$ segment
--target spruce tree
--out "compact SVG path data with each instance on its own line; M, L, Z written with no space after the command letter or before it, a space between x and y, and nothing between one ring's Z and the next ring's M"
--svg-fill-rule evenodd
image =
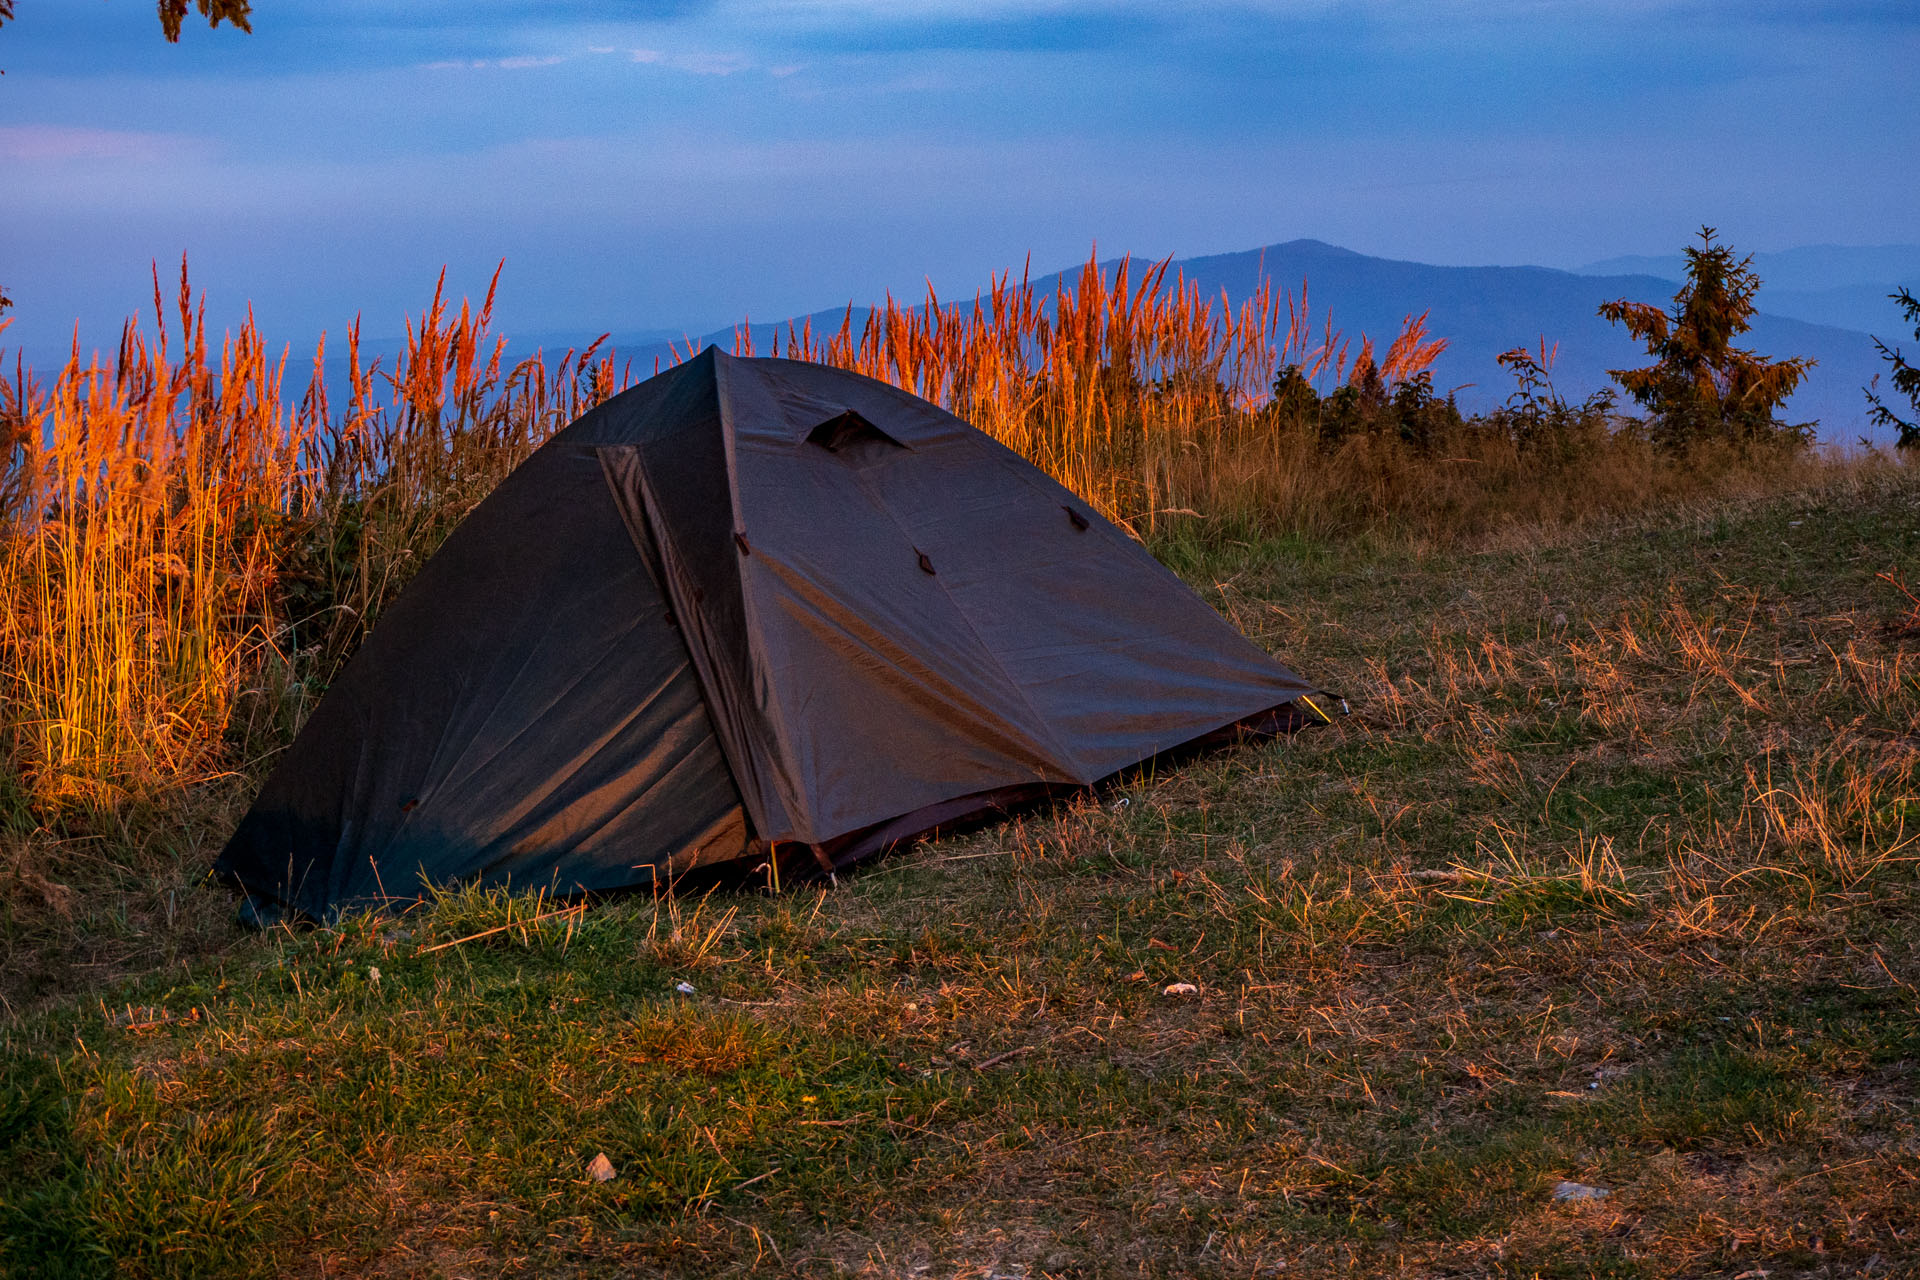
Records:
M1773 360L1732 345L1732 340L1749 328L1761 282L1748 257L1736 258L1732 247L1715 242L1715 228L1702 227L1699 246L1686 247L1687 278L1668 312L1649 304L1618 300L1601 304L1599 316L1624 327L1644 344L1656 363L1644 368L1609 372L1649 415L1654 440L1679 451L1708 438L1740 444L1783 443L1798 447L1811 441L1811 424L1790 425L1776 419L1776 413L1815 362L1804 358Z
M1897 428L1899 434L1896 443L1898 449L1920 452L1920 369L1908 363L1899 348L1890 348L1876 336L1873 341L1883 358L1892 365L1890 380L1894 389L1909 399L1916 421L1899 418L1881 399L1877 392L1878 377L1874 386L1866 389L1870 419L1878 426ZM1904 312L1906 322L1914 325L1915 340L1920 340L1920 302L1909 289L1902 288L1890 297Z

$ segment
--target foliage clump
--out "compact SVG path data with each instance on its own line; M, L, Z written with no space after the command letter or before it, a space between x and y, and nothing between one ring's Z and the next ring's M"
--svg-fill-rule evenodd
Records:
M1895 391L1907 397L1916 419L1911 421L1901 418L1886 405L1877 392L1878 377L1867 391L1870 420L1879 426L1898 429L1896 448L1903 450L1920 451L1920 369L1907 362L1898 346L1891 348L1876 336L1873 341L1883 358L1892 366L1889 379ZM1913 325L1915 338L1920 340L1920 299L1903 287L1889 297L1902 308L1906 322Z
M250 0L193 0L193 7L207 20L210 27L218 27L224 20L244 32L251 33L250 19L251 11ZM189 0L158 0L157 9L165 38L170 42L178 42L183 22L189 11Z
M1349 380L1322 396L1298 366L1288 365L1275 378L1269 415L1279 428L1303 433L1312 439L1322 453L1336 453L1346 442L1361 439L1398 441L1422 456L1430 454L1438 443L1467 423L1450 394L1443 399L1434 393L1430 369L1398 381L1389 381L1373 362L1361 362Z
M1570 404L1555 390L1550 376L1558 346L1550 350L1543 337L1536 351L1521 345L1498 356L1496 361L1514 377L1517 386L1502 408L1490 416L1494 424L1521 450L1535 455L1550 452L1562 458L1594 454L1614 424L1614 395L1611 389L1599 390L1578 404Z
M1815 362L1804 358L1773 360L1733 345L1733 339L1749 329L1761 280L1747 257L1737 259L1731 246L1715 242L1715 228L1702 227L1699 245L1686 247L1687 279L1667 312L1654 305L1620 299L1600 305L1599 316L1624 327L1647 348L1655 363L1645 368L1609 371L1650 416L1649 431L1655 442L1675 452L1713 439L1735 445L1783 445L1797 449L1812 443L1812 424L1787 424L1775 415Z
M251 34L251 0L157 0L157 13L165 40L177 43L180 38L182 26L191 9L196 9L214 29L226 21L241 31ZM0 26L15 18L15 0L0 0Z
M1497 361L1515 377L1516 389L1503 406L1485 414L1463 415L1451 391L1443 397L1435 391L1430 367L1398 378L1362 354L1345 382L1326 394L1319 393L1300 365L1285 365L1274 380L1267 414L1279 429L1301 432L1313 440L1322 454L1335 454L1354 441L1391 442L1403 447L1413 458L1429 461L1490 446L1507 450L1538 465L1549 457L1561 462L1599 449L1615 425L1612 390L1602 390L1579 404L1570 404L1555 391L1550 376L1555 353L1542 342L1537 352L1521 346L1500 355Z

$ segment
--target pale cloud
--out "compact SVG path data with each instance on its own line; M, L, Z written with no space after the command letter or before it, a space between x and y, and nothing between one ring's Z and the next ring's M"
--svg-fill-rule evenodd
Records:
M461 60L442 60L421 64L425 70L521 70L553 66L567 61L566 55L519 55L493 59Z
M727 76L752 68L751 60L737 53L716 53L703 52L679 55L672 59L671 66L698 75Z
M728 76L754 68L754 62L744 54L729 52L695 51L670 54L661 50L649 48L630 49L630 60L635 63L662 66L697 75L716 76ZM773 74L791 74L795 67L784 73L777 71Z
M162 162L204 153L211 148L207 140L181 134L50 125L0 126L0 160L23 163L110 161L119 162Z

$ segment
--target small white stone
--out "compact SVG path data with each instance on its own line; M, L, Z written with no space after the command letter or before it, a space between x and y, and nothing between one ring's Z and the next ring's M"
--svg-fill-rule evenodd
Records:
M589 1175L595 1182L602 1183L613 1180L617 1176L613 1164L604 1152L599 1152L589 1164L587 1171Z
M1567 1181L1561 1181L1554 1187L1553 1196L1556 1201L1576 1201L1595 1200L1607 1197L1610 1193L1608 1189Z
M1185 982L1175 982L1163 988L1163 994L1169 996L1184 996L1196 994L1198 989L1194 984Z
M696 993L695 987L691 984L682 980L674 988L677 993L690 996Z

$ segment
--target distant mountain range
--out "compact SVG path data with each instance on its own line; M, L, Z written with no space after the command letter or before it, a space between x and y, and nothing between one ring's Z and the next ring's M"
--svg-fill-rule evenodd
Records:
M1254 288L1263 272L1278 285L1309 281L1314 306L1330 308L1336 327L1390 337L1405 315L1430 310L1429 329L1451 343L1434 368L1437 389L1456 389L1462 407L1487 408L1504 400L1514 388L1495 357L1519 345L1559 347L1552 378L1559 393L1573 401L1612 384L1607 370L1647 364L1644 348L1596 314L1600 302L1620 298L1667 305L1679 285L1671 278L1647 272L1585 274L1538 267L1442 267L1370 257L1309 239L1242 253L1192 259L1180 264L1188 279L1237 298ZM1866 432L1862 387L1884 368L1867 333L1761 312L1740 344L1770 357L1808 356L1819 362L1786 409L1791 421L1820 421L1824 438L1849 441ZM1897 337L1895 308L1883 301L1887 321L1879 332Z
M1495 357L1519 345L1558 347L1553 383L1563 397L1575 401L1612 384L1607 370L1646 364L1644 348L1596 314L1600 302L1618 298L1669 304L1684 273L1681 258L1616 259L1576 272L1532 266L1447 267L1372 257L1307 238L1238 253L1182 259L1172 265L1210 296L1223 293L1236 302L1255 292L1263 278L1297 293L1304 280L1316 321L1327 317L1350 338L1366 332L1381 345L1399 331L1404 317L1429 311L1429 330L1450 344L1435 366L1435 385L1442 393L1453 391L1464 409L1481 410L1502 403L1514 388ZM1762 311L1741 343L1769 357L1808 356L1819 361L1785 411L1792 421L1819 421L1824 439L1848 442L1869 433L1862 388L1884 368L1866 332ZM1862 279L1920 264L1920 247L1853 250L1819 247L1772 255L1785 279L1798 283L1838 277L1849 282L1838 288L1879 293L1878 322L1863 302L1858 313L1889 341L1902 336L1895 307L1884 298L1893 286L1861 283ZM669 352L665 345L620 346L640 369ZM753 325L756 348L764 351L787 321ZM839 327L845 306L812 314L815 330ZM731 346L734 331L730 327L700 336L696 343ZM1817 295L1820 290L1786 290L1790 297ZM868 309L855 307L856 327Z
M1763 283L1757 300L1762 312L1832 326L1888 334L1898 317L1888 297L1902 286L1920 295L1920 244L1861 247L1818 245L1753 255L1753 266ZM1676 282L1684 278L1685 259L1678 255L1619 257L1593 263L1579 270L1582 275L1645 274Z
M1482 410L1503 403L1514 387L1495 357L1519 345L1558 347L1552 378L1560 395L1574 401L1612 384L1607 370L1644 365L1645 349L1596 314L1600 302L1618 298L1669 304L1684 270L1680 256L1610 259L1575 272L1534 266L1447 267L1373 257L1305 238L1238 253L1181 259L1173 266L1209 295L1224 293L1236 302L1252 293L1264 278L1297 294L1304 280L1316 322L1328 317L1351 339L1364 332L1383 344L1398 332L1404 317L1429 312L1429 331L1450 341L1435 367L1435 388L1455 393L1464 410ZM1756 256L1755 265L1770 282L1760 300L1766 306L1740 344L1770 357L1807 356L1819 361L1785 411L1791 421L1818 421L1823 439L1844 443L1875 434L1866 423L1862 388L1886 368L1873 348L1868 329L1891 342L1911 337L1885 294L1907 279L1920 292L1920 245L1854 249L1821 246ZM667 329L612 334L610 345L641 376L674 359ZM514 334L509 358L543 349L551 357L594 340L595 333ZM815 331L837 329L847 310L845 304L812 314ZM734 329L726 328L690 337L695 347L733 344ZM756 349L766 351L783 321L753 324ZM366 342L362 352L392 354L399 342ZM1823 313L1851 319L1853 328L1807 318ZM856 328L869 308L854 307Z

